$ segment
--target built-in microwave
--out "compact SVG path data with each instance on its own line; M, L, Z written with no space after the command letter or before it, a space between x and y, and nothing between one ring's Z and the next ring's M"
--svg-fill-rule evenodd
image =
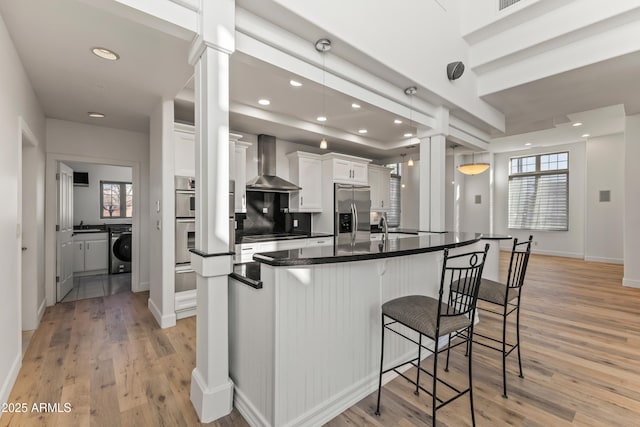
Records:
M183 264L190 263L191 256L190 249L195 249L195 219L185 218L176 219L175 256L175 260L176 264Z

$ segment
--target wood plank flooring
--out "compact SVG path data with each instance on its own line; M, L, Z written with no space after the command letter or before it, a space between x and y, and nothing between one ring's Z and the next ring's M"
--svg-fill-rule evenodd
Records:
M640 426L640 290L621 287L623 266L586 262L582 260L532 255L523 296L522 325L523 380L517 376L517 360L512 355L507 365L509 399L502 398L500 353L476 345L473 350L476 421L478 426ZM61 304L48 308L40 326L33 335L18 378L8 402L72 403L71 413L4 413L0 419L0 426L201 426L189 400L191 370L195 365L195 318L183 319L173 328L161 330L147 309L148 293L116 295ZM415 396L411 387L404 379L398 378L383 387L381 417L374 416L376 392L370 395L327 424L332 427L345 426L431 426L431 400L425 395ZM469 398L463 397L438 412L438 426L470 426ZM452 354L452 366L447 376L462 385L466 380L466 358L458 351ZM231 415L208 425L223 427L248 425L235 409ZM478 329L487 334L496 333L499 323L489 315L482 314ZM508 254L502 253L501 266L505 268Z

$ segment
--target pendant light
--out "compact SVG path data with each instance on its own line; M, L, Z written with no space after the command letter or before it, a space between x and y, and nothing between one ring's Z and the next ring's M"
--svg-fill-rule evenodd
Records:
M413 107L412 105L413 97L417 92L417 88L414 86L405 89L405 91L404 91L406 95L410 96L410 109L409 116L410 119L409 126L411 132L412 122L412 115ZM414 166L414 162L411 156L411 154L407 163L407 166L410 167ZM415 146L409 145L407 148L411 149ZM409 142L411 142L411 140L412 136L409 136ZM416 134L417 132L417 127L416 129Z
M326 97L325 93L326 89L325 78L326 71L325 66L325 53L331 49L331 40L324 38L318 40L315 45L316 50L322 54L322 70L323 74L322 87L322 112L323 134L325 133L326 112ZM320 144L320 149L327 149L328 145L324 134Z
M458 171L466 175L476 175L484 172L490 167L489 163L483 162L475 163L475 155L472 151L472 162L463 164L457 166Z
M405 185L402 179L402 176L403 174L401 170L400 174L401 184L401 188L405 188ZM406 155L405 153L400 154L400 155L402 159L401 161L401 165L404 164L404 160Z

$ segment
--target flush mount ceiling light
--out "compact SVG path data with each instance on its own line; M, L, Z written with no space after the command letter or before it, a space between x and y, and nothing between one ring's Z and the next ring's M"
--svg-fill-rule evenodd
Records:
M458 171L466 175L476 175L484 172L490 167L489 163L484 162L476 163L475 160L475 153L472 153L472 162L464 164L457 166Z
M258 102L260 105L266 106L270 105L270 100L266 99L259 99Z
M292 87L301 87L303 85L302 83L292 79L293 80L289 80L291 81L289 82Z
M406 133L402 136L407 137L411 137L414 135L411 133Z
M571 125L574 127L578 127L583 125L583 123L581 122L576 122Z
M351 106L354 109L360 109L361 107L360 105L356 103L352 103Z
M587 138L590 137L590 134L586 133L580 136L583 138Z
M360 129L359 128L358 133L362 134L366 134L368 132L367 129Z
M322 85L322 115L317 118L317 120L323 122L323 134L327 133L325 131L324 123L327 119L325 114L326 110L326 87L325 80L326 76L325 63L325 55L331 48L331 40L324 38L318 40L315 44L315 49L322 54L322 74L323 78ZM322 139L320 142L320 149L327 149L328 145L325 135L323 135Z
M111 50L105 48L99 47L95 47L91 49L92 53L101 58L108 60L115 61L119 59L120 57L118 54Z
M104 118L105 116L105 114L97 112L87 112L88 116L92 118Z
M394 120L394 124L401 124L403 123L402 120L396 119Z
M533 144L529 142L530 143L526 143L523 145L527 146L531 146Z

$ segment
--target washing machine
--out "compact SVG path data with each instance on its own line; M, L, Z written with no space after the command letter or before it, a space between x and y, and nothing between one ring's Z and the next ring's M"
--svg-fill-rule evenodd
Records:
M120 226L109 226L109 240L110 244L109 259L109 270L110 274L114 274L131 272L132 237L130 225L124 225Z

